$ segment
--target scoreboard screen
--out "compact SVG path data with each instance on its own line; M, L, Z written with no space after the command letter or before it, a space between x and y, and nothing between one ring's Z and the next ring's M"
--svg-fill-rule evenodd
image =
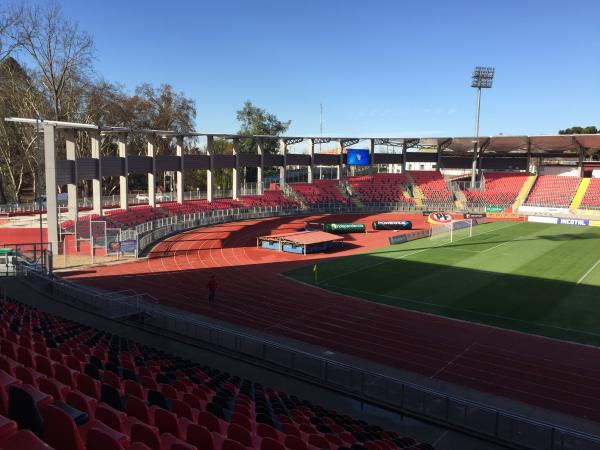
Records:
M362 166L370 164L370 154L368 149L348 149L346 156L346 165Z

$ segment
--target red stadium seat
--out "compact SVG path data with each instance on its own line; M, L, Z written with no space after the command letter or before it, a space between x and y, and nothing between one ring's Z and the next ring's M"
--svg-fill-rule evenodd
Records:
M60 450L57 448L55 449L46 443L44 442L29 430L21 430L2 442L2 450Z
M66 412L59 408L49 404L44 411L44 429L43 433L44 441L56 449L67 450L85 450L85 446L80 436L76 426L72 418Z
M86 441L86 450L124 450L123 445L108 434L101 430L96 428L92 428L87 434Z
M143 424L133 424L131 431L131 442L141 442L148 446L152 450L163 450L162 445L159 434L156 429L150 426Z

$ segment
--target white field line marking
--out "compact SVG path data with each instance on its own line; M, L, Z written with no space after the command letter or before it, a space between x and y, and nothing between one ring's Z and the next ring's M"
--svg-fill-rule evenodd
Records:
M386 294L375 293L367 291L345 287L331 286L326 287L328 288L318 287L322 289L330 289L335 292L340 292L345 295L344 292L350 292L356 294L355 298L364 299L370 302L369 298L380 297L404 301L419 304L426 305L459 312L464 312L478 316L482 316L504 320L529 325L535 325L544 328L552 329L597 337L600 337L600 333L596 333L563 327L540 322L528 321L506 316L467 309L443 305L422 300L418 300L408 297ZM542 335L534 333L529 333L500 326L497 326L472 320L456 318L436 313L430 313L412 309L407 307L387 305L383 304L392 308L398 308L405 309L423 314L471 323L478 324L482 326L511 331L533 336L546 337ZM566 341L586 346L597 348L597 346L571 341ZM552 339L566 340L562 338L547 338Z
M577 284L580 284L600 263L600 259L598 259L594 265L577 281Z
M487 249L478 252L482 254L488 252L497 248L501 246L509 243L513 241L512 240L508 240L510 241L503 242Z
M479 254L480 252L481 251L469 250L456 247L457 248L451 246L444 248L447 250L449 250L461 252L465 252L475 254Z
M325 279L316 284L320 284L352 274L363 270L368 269L394 261L406 258L406 257L426 251L435 248L443 247L465 239L472 238L511 227L519 223L520 222L514 222L509 225L497 228L491 229L473 236L466 236L455 240L451 243L445 243L437 245L405 254L395 258L389 258L385 260L372 265L364 266L351 271L345 272L341 274L331 277Z
M423 311L402 306L394 306L384 303L376 303L378 307L394 309L400 309L415 314L438 318L488 328L495 330L529 336L538 339L548 340L554 342L558 341L582 347L598 349L598 345L588 344L568 339L548 336L490 324L451 316L437 314ZM378 296L403 299L417 303L423 303L437 306L441 305L431 303L418 301L404 297L392 296L384 294L373 294L373 292L363 291L352 289L336 287L325 287L306 282L301 281L279 273L278 275L304 285L326 292L333 292L357 300L371 302L367 297L349 294L350 293L339 292L343 290ZM600 336L600 334L552 326L552 325L533 322L529 322L502 316L496 316L498 317L515 321L542 326L546 328L557 328L563 331L575 332L595 336ZM490 345L479 342L477 344L481 346L490 347ZM549 361L548 358L540 357L545 361ZM508 352L515 353L511 350L503 349ZM461 310L456 308L450 308L454 309ZM465 311L473 312L468 310Z

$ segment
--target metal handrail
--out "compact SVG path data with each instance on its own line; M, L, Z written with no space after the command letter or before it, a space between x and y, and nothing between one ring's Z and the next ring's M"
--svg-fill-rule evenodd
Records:
M161 310L160 314L173 318L179 321L185 321L192 324L199 324L217 331L230 334L260 343L268 345L268 346L313 359L327 364L373 376L379 378L398 383L398 379L382 373L363 369L346 363L332 360L317 354L312 353L282 344L278 342L256 336L237 330L233 330L215 324L210 322L200 320L172 312ZM500 410L481 403L438 391L415 383L404 381L400 381L403 385L462 403L467 403L478 408L490 411L495 413L500 412L506 416L540 426L551 428L574 434L596 441L600 446L600 437L564 427L550 424L539 420Z

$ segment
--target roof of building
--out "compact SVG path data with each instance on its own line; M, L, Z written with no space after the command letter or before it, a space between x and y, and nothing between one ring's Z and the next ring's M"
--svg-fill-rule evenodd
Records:
M273 241L280 241L291 242L300 245L308 245L325 242L331 242L345 239L341 236L321 231L302 231L300 232L290 233L257 237L259 238L257 239Z

